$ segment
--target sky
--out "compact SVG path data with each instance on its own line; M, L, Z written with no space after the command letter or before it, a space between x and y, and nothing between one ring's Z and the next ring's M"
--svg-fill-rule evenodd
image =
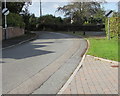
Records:
M56 11L59 6L63 6L68 4L68 2L42 2L42 15L51 14L57 17L59 17L59 16L63 18L64 18L64 14L60 12L56 12ZM40 11L39 13L40 7L40 3L38 2L32 2L32 5L29 6L29 12L35 14L36 17L39 17L40 15ZM118 11L118 7L117 2L107 2L109 3L102 4L101 7L104 7L105 10L113 10Z

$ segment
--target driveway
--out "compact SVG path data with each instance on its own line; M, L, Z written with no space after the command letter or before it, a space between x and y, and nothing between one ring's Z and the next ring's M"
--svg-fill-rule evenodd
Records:
M87 46L87 44L85 40L81 38L76 37L69 35L59 33L47 32L42 32L36 40L19 45L8 49L3 50L2 56L2 78L3 94L56 94L68 79L77 66L79 64L83 54L84 53Z

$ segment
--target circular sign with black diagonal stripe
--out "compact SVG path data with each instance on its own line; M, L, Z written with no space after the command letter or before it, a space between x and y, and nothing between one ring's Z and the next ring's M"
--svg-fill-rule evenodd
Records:
M4 15L8 15L9 13L9 12L8 8L4 8L2 11L2 12Z
M113 15L113 11L112 10L108 10L105 15L107 17L112 17Z

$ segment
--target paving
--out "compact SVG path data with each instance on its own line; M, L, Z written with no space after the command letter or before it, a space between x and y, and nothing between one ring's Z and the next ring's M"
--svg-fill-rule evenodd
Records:
M3 50L2 65L2 86L3 91L2 89L3 94L56 94L59 90L69 78L72 73L78 65L82 57L81 57L83 53L84 53L87 46L87 42L82 38L80 38L69 35L57 33L42 32L42 35L40 32L40 34L36 40L19 45Z
M90 94L88 95L93 94L95 94L95 96L110 96L108 95L113 96L117 96L118 92L118 67L111 67L111 65L117 65L109 62L107 62L102 60L102 61L97 59L93 56L87 55L84 60L83 63L82 67L79 70L75 76L72 81L63 92L62 94L82 94L78 96L80 96ZM104 95L101 95L102 94ZM113 94L115 95L112 95Z

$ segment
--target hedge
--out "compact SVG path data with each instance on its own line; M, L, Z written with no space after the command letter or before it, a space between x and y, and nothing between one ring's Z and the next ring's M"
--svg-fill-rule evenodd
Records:
M120 17L111 17L109 22L109 26L110 36L111 38L116 37L120 37ZM105 27L106 33L108 38L108 18L106 20Z
M103 25L78 25L66 24L68 25L62 24L57 24L59 25L55 24L40 24L38 28L38 30L51 31L102 31L103 27L104 28L106 27Z

